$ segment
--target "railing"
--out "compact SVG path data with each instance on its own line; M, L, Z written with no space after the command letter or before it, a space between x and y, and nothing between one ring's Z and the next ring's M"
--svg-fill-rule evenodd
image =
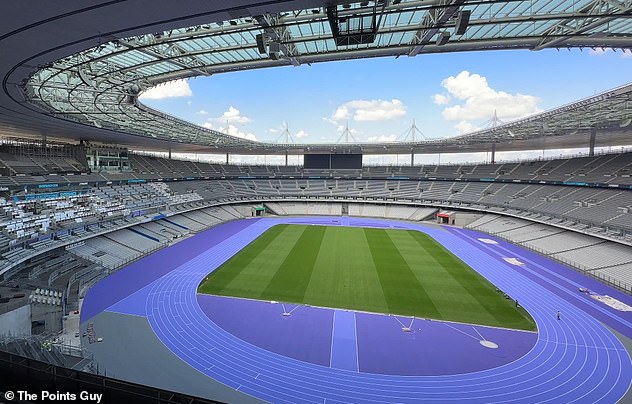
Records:
M173 404L180 403L199 404L216 403L215 401L189 396L152 387L119 380L83 371L79 371L57 366L52 366L42 361L33 359L23 355L0 351L0 378L2 386L0 388L14 391L23 390L31 391L52 390L75 393L79 397L78 392L84 391L94 394L98 393L102 394L102 403L108 402L144 404Z
M0 350L7 352L15 351L19 354L33 359L46 361L44 362L57 366L68 367L68 361L64 352L71 353L83 359L84 352L80 349L76 348L72 349L68 347L63 347L59 344L54 343L54 338L50 335L17 336L7 335L0 335Z

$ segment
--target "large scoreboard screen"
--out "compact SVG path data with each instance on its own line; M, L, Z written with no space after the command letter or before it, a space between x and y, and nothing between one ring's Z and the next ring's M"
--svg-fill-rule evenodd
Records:
M362 154L304 154L304 167L307 169L362 169Z

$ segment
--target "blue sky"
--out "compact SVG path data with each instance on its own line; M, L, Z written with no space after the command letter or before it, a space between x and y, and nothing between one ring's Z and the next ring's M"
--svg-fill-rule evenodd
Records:
M191 79L186 82L164 85L141 99L143 103L198 124L252 139L275 142L281 135L286 122L295 141L309 143L336 142L347 123L358 141L402 140L414 119L426 137L447 137L485 127L496 109L499 119L506 122L536 112L553 108L632 81L632 53L594 50L544 50L539 52L525 51L497 51L423 55L413 57L367 59L229 73Z

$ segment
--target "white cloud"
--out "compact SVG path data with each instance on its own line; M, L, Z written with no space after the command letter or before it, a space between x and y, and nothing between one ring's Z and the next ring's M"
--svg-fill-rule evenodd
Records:
M467 71L462 71L458 75L449 77L440 84L446 89L451 97L461 103L445 108L442 113L444 119L449 120L470 121L475 120L490 119L496 111L499 118L506 121L526 116L540 111L537 105L540 100L535 96L520 94L512 94L494 89L489 86L486 78L478 74L472 74ZM462 128L466 124L458 123Z
M433 96L433 102L438 105L446 105L450 103L451 98L449 95L441 94L436 94L434 95Z
M203 110L198 111L197 113L201 115L208 115L208 112L207 111L202 109Z
M332 124L336 126L340 124L339 123L333 119L326 117L322 117L322 120L328 123Z
M465 100L481 93L479 92L489 93L494 91L489 86L486 78L478 74L471 74L467 71L462 71L456 76L451 76L443 80L441 84L448 92L451 95L460 100Z
M363 165L401 165L404 160L400 161L398 155L363 155ZM409 162L409 160L406 161Z
M588 53L589 55L598 56L603 55L612 50L609 48L591 48Z
M168 98L193 96L192 91L188 83L185 79L180 79L157 85L141 93L139 97L141 99L149 99L158 100Z
M349 133L355 137L355 135L357 135L361 134L360 130L359 130L355 128L348 128ZM335 128L337 132L342 134L347 128L347 126L343 125L339 125Z
M348 119L350 116L349 108L345 105L344 104L340 106L339 106L333 114L331 119L334 121L338 121Z
M467 121L460 121L459 123L454 126L457 130L459 134L465 134L473 132L481 129L483 129Z
M367 138L368 142L394 142L396 139L396 135L390 134L392 135L387 135L371 136Z
M244 132L242 131L237 127L233 125L229 125L227 133L232 136L243 138L248 140L257 141L256 137L253 133L249 132Z
M285 156L259 155L240 155L230 154L230 163L233 164L260 165L284 165L285 161ZM294 161L296 156L289 156L289 163L293 165L301 163L298 161ZM219 160L221 164L224 160Z
M228 110L223 113L221 117L215 118L214 120L221 123L237 123L242 124L247 123L252 121L249 117L242 116L240 110L232 106L230 106Z
M347 126L330 118L324 117L323 116L322 120L335 126L335 129L337 133L341 134L345 131L346 127ZM360 133L357 129L353 128L349 128L349 132L350 132L352 136L354 136ZM333 140L326 137L321 137L321 140L327 140L331 141Z
M257 141L256 137L253 133L241 131L236 125L229 124L227 129L223 126L216 127L210 122L205 122L202 126L206 128L218 131L223 133L227 133L229 135L253 141Z
M279 126L271 128L266 129L265 132L271 134L276 135L280 138L285 139L285 131L287 130L289 131L287 122L283 121ZM299 139L304 138L309 136L309 133L302 129L295 133L290 131L294 139Z
M275 134L285 132L287 126L287 122L283 121L283 122L278 125L278 126L271 128L265 130L265 132L272 134Z
M486 161L486 152L479 152L477 153L453 153L441 154L440 164L461 163L475 163L482 162Z
M339 121L351 118L356 121L376 121L391 120L403 117L406 113L406 107L399 99L387 100L353 100L340 105L332 115L330 120Z
M611 48L593 48L589 50L588 54L592 56L616 55L620 54L615 49ZM628 49L622 49L620 55L621 58L631 58L632 56L632 50Z

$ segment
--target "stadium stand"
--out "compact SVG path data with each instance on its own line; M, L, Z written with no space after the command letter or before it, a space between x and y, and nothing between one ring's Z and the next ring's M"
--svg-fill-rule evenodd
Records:
M408 176L419 178L441 177L447 179L467 179L515 179L594 183L625 184L629 183L629 176L632 169L632 153L601 154L593 157L584 156L572 158L573 163L567 164L568 158L510 163L467 165L424 165L411 167L405 166L366 167L361 170L307 170L297 166L229 166L197 162L185 162L173 159L168 159L130 154L132 166L138 174L157 173L162 176L171 177L178 173L182 177L216 176L249 175L282 176L286 175L299 176L321 176L334 177L338 175L360 175L372 178L382 178Z
M545 224L535 223L522 219L492 214L487 214L470 223L467 227L488 233L526 247L541 254L562 262L593 276L632 292L632 274L625 271L631 267L632 259L632 252L629 246L580 233L573 230L566 230Z
M95 374L117 374L119 369L89 367L90 358L74 359L55 342L70 311L91 312L80 300L93 285L134 260L225 222L262 215L362 216L415 222L459 215L468 227L523 246L632 293L632 152L594 154L596 149L626 145L630 137L630 84L542 113L532 114L498 127L496 112L491 127L451 138L425 138L382 143L324 144L265 143L233 136L177 118L142 104L152 86L225 72L363 58L479 50L590 48L630 51L629 2L472 2L308 2L269 2L265 3L195 2L186 8L162 4L143 14L141 1L132 0L79 6L68 2L44 2L34 11L8 6L3 14L6 31L0 38L3 45L4 86L0 94L0 285L0 315L22 304L30 308L25 327L41 335L19 339L0 337L1 380L18 384L54 381L57 392L79 387L107 392L114 402L204 402L152 388L164 382L145 369L127 368L151 381L147 386L125 384ZM564 299L543 299L562 306L565 321L554 321L553 308L544 322L544 306L533 311L542 337L528 354L564 351L552 378L541 372L512 372L484 369L488 379L471 388L462 371L455 380L442 373L429 389L425 380L415 377L402 384L395 375L361 374L358 343L346 367L339 367L341 347L359 335L354 313L335 312L328 347L331 372L262 352L253 344L226 343L206 318L185 325L196 333L170 333L161 305L173 296L152 290L143 325L174 354L207 376L200 393L228 402L264 400L272 402L353 401L422 401L418 397L444 398L473 400L592 401L630 400L628 355L602 325L626 328L626 322L604 308L584 322ZM411 166L366 166L360 169L311 169L287 165L288 156L313 155L353 155L410 155ZM245 220L222 225L223 238L197 257L225 260L249 242L240 226L261 225L268 221ZM496 153L589 146L590 155L495 163ZM417 155L451 153L488 152L492 163L412 164ZM487 272L488 255L463 247L470 255L458 255L512 297L517 284ZM89 315L85 325L76 318L77 341L93 344L93 353L113 342L97 338ZM230 156L285 156L286 165L228 165ZM468 246L476 242L472 232L424 226ZM226 164L171 158L172 153L217 153ZM97 326L100 332L113 331L142 343L141 328L108 327L107 320ZM472 326L482 347L505 349L506 344L490 333L490 341ZM118 284L103 293L103 305L128 300L116 294L127 285ZM201 355L181 343L188 339L217 347ZM188 391L186 372L178 372L169 386ZM198 282L179 289L186 281L176 278L171 291L193 292ZM578 274L547 261L561 271L550 278L566 273L569 285ZM341 337L346 320L352 318L353 338ZM222 361L227 347L243 359ZM542 257L515 249L517 256L535 260ZM533 295L518 295L527 310ZM532 370L548 364L539 354ZM365 224L381 227L385 221L364 219ZM313 223L330 223L338 219L318 217ZM161 153L130 152L127 146ZM587 389L568 389L579 380ZM167 258L168 250L147 259ZM574 344L592 338L593 344ZM599 377L581 377L591 371Z
M568 158L493 164L438 165L367 167L361 170L308 170L298 166L233 166L155 157L130 153L129 158L132 171L102 171L89 173L87 169L51 176L59 171L36 165L30 157L0 153L0 159L10 172L1 178L10 184L42 182L112 181L133 179L184 178L190 177L197 178L225 178L237 176L296 177L320 176L329 178L340 177L359 177L387 179L391 177L398 177L456 179L477 179L512 180L517 178L526 181L555 181L573 184L579 183L628 184L632 167L632 153L603 154L591 157L574 157L571 164L567 163ZM80 162L72 159L72 165L78 168L83 168ZM23 176L15 176L18 170Z
M2 164L10 168L9 176L0 178L11 184L0 204L0 268L6 280L13 275L17 264L41 253L72 244L71 252L86 261L111 270L178 239L223 222L253 215L253 205L263 202L271 213L282 215L341 215L345 203L350 215L419 221L431 217L436 210L447 207L487 213L469 226L523 245L598 276L616 278L619 282L629 259L625 254L609 261L594 259L608 264L597 268L589 257L583 265L574 262L585 255L599 258L605 248L609 257L618 256L606 248L614 241L630 245L632 241L632 215L628 189L632 153L607 154L589 157L492 164L438 166L434 165L365 167L361 170L308 170L295 166L235 166L169 159L129 153L131 171L78 172L54 175L51 163L22 154L1 156ZM66 155L55 167L84 167ZM26 185L32 191L24 193L22 188Z

